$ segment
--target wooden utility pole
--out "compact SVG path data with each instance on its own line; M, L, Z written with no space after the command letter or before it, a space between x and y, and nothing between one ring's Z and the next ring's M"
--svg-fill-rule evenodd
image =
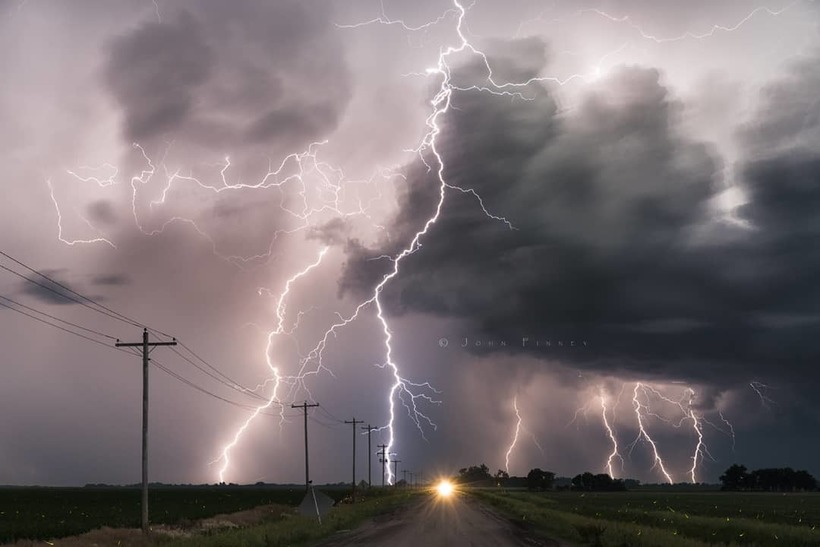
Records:
M345 420L344 423L352 425L353 441L352 469L352 488L353 486L352 495L352 502L355 503L356 481L355 473L356 469L356 426L359 424L364 423L364 421L356 420L354 416L353 419L349 421Z
M149 336L147 328L144 328L142 342L130 343L121 343L118 338L114 347L132 347L141 348L143 364L143 391L142 420L142 486L141 509L141 526L143 533L149 532L148 507L148 466L147 459L148 449L147 445L148 441L148 401L149 383L148 370L150 349L157 346L176 346L177 344L175 337L172 342L149 342Z
M398 480L397 473L398 475L398 463L402 462L400 460L392 460L392 461L394 465L394 472L395 482L394 486L397 486Z
M372 487L372 473L371 458L372 454L371 441L371 432L377 429L369 424L365 427L362 427L363 430L367 430L368 440L368 487Z
M386 486L385 485L385 465L387 464L386 451L387 445L381 444L376 447L381 449L378 455L380 456L379 461L382 465L382 487Z
M302 405L291 404L291 408L302 408L304 413L304 427L305 449L305 480L306 492L309 492L310 485L309 472L309 462L308 439L308 421L307 408L318 407L319 403L309 404L305 401Z

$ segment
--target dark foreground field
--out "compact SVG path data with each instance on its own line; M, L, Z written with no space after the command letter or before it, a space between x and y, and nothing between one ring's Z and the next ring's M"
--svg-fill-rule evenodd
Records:
M712 545L800 546L820 546L820 494L644 492L598 493L556 493L502 492L490 490L476 490L471 494L509 517L520 526L553 538L559 538L573 544L604 546L655 546L676 547Z
M140 521L140 490L136 488L6 488L0 489L0 544L20 539L49 539L75 535L105 526L115 528L138 528ZM152 488L150 492L150 517L152 524L179 524L220 514L236 512L262 505L278 505L297 506L304 496L304 488L280 489L265 487L223 487L206 487ZM338 500L349 491L329 489L325 492Z
M362 496L356 505L343 504L331 510L320 526L315 520L296 515L293 507L302 499L303 489L282 490L250 487L159 488L152 491L152 524L166 523L174 526L159 527L145 540L137 529L139 517L139 491L135 489L0 489L0 543L21 538L60 538L104 526L131 530L105 530L53 543L59 546L95 545L222 547L236 546L253 547L312 545L321 540L330 545L414 545L458 547L463 539L474 545L570 545L632 547L647 546L688 547L712 545L759 546L820 546L820 494L788 494L697 492L540 493L494 489L466 489L450 498L440 499L431 491L406 491L399 489L376 489ZM229 527L196 527L196 520L260 505L268 506L254 518ZM343 490L325 490L338 499L348 492Z

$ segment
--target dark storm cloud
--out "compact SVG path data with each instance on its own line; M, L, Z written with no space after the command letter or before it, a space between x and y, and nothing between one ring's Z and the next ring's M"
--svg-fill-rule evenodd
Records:
M117 223L118 219L118 215L114 203L108 200L99 200L90 204L87 208L88 215L93 222L109 225L113 225Z
M104 75L106 84L123 111L125 139L142 142L157 138L178 139L223 151L242 144L267 145L280 142L298 146L320 138L336 126L350 96L350 81L340 45L333 32L328 9L311 9L310 3L290 1L272 3L255 0L227 3L211 0L203 2L176 4L161 22L147 23L112 41Z
M344 244L348 236L350 229L350 225L341 218L335 218L319 226L314 226L310 228L307 235L308 239L315 239L320 241L327 245L335 245Z
M34 282L23 281L20 287L20 292L30 296L44 303L61 305L76 304L78 297L69 291L79 291L77 287L67 281L65 278L68 270L60 269L55 270L42 270L42 274L55 281L53 282L39 276L33 275L29 276ZM99 300L99 297L93 297Z
M92 280L93 285L111 286L120 286L129 285L132 281L130 277L124 274L110 274L106 275L95 276Z
M726 384L747 381L758 374L790 381L813 374L820 350L813 341L814 321L785 319L812 317L820 302L820 290L810 281L818 279L820 222L815 220L820 200L820 156L790 149L767 159L746 159L744 171L751 199L741 214L755 226L751 231L712 223L709 240L698 242L691 234L708 222L708 202L719 191L716 181L721 165L714 150L683 135L679 104L651 68L622 68L588 92L576 110L560 116L548 91L531 85L523 93L534 100L512 100L471 92L457 93L440 141L448 183L477 191L492 214L510 219L516 230L484 217L474 196L450 189L439 221L423 239L421 250L403 262L400 276L388 288L386 298L393 314L413 311L460 319L470 335L511 341L510 350L550 359L558 356L530 345L523 349L521 339L588 339L593 350L561 352L560 360L600 372ZM392 242L371 250L354 241L348 243L349 261L340 289L358 291L369 289L383 276L390 263L370 259L383 254L395 255L432 213L438 196L435 173L416 163L408 167L408 186L390 233ZM794 112L794 104L785 110L787 119L766 117L777 108L773 98L807 97L813 80L792 77L796 90L770 90L770 98L761 111L760 123L781 142L793 131L805 131L806 120L817 120L817 102L803 101L815 110ZM538 69L506 54L495 60L520 80ZM475 81L477 67L466 67L456 74L458 81Z
M214 61L211 51L203 36L204 30L191 13L183 12L172 22L146 24L130 34L119 38L112 44L109 62L106 72L106 81L113 95L125 110L125 134L128 139L134 141L144 140L177 128L184 123L194 105L196 89L206 81L212 70Z

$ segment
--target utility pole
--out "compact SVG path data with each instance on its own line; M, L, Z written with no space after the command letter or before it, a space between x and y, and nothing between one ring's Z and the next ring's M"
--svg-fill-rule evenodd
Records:
M376 446L382 450L377 454L380 456L379 461L382 465L382 487L386 486L385 485L385 465L387 464L386 451L387 445L382 444Z
M305 401L302 405L291 404L291 408L302 408L304 413L305 453L305 480L306 492L309 492L310 485L309 472L309 463L308 440L308 423L307 408L318 407L319 403L309 404Z
M405 483L405 489L408 485L407 480L407 475L408 471L407 469L403 469L403 479Z
M368 487L372 487L372 475L371 458L372 454L371 441L371 432L377 429L369 424L365 427L362 427L363 430L367 430L368 440Z
M394 465L394 476L396 481L396 485L394 486L397 486L398 480L397 473L398 475L398 463L402 462L400 461L402 460L392 460L392 461Z
M352 471L352 488L353 486L352 495L352 502L355 503L356 482L355 478L356 466L356 426L360 424L365 422L354 418L350 421L345 420L344 423L352 425L353 441Z
M149 389L148 369L150 348L158 346L176 346L177 344L175 337L172 342L149 342L149 336L147 328L144 328L142 342L130 343L122 343L117 339L114 347L130 347L141 348L142 352L143 368L143 383L142 428L142 486L141 509L141 526L143 533L148 533L149 529L148 516L148 466L147 462L148 422L148 403L149 399L148 395Z

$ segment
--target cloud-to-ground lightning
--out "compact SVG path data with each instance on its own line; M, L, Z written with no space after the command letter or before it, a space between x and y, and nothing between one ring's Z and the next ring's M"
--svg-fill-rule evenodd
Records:
M523 420L517 404L517 396L515 396L513 400L513 407L516 418L516 424L514 430L513 437L509 446L505 454L505 470L509 475L510 471L510 461L512 453L517 444L521 433L529 435L535 445L543 455L543 448L534 433L526 429L523 425Z
M282 405L277 400L278 392L282 378L279 372L279 368L271 361L270 349L275 337L285 332L286 306L286 300L293 284L319 266L327 252L329 248L325 247L321 251L315 261L288 279L278 299L275 312L277 320L276 328L268 334L268 345L265 352L267 366L271 369L273 376L273 388L270 396L265 404L259 406L236 431L232 441L223 447L220 458L215 461L223 463L218 472L220 482L224 482L225 475L230 465L230 454L232 450L238 443L243 433L261 412L276 404Z
M509 474L510 457L512 452L518 441L519 434L521 429L522 420L517 404L517 397L515 397L513 401L513 405L515 413L517 419L513 438L506 452L505 457L505 469Z
M622 457L619 452L618 442L612 426L609 421L607 414L608 414L607 403L607 396L603 388L601 388L599 394L601 410L602 410L602 423L612 444L612 451L607 458L606 467L608 473L610 477L615 478L615 475L613 467L613 460L616 458L620 459L622 466L624 462Z
M638 436L632 444L632 448L642 438L650 445L653 456L653 464L652 469L658 467L663 475L670 484L674 483L672 477L666 469L663 460L660 455L656 443L649 434L644 423L644 413L649 411L648 407L639 400L639 391L643 385L639 382L636 382L633 394L633 404L639 430Z

